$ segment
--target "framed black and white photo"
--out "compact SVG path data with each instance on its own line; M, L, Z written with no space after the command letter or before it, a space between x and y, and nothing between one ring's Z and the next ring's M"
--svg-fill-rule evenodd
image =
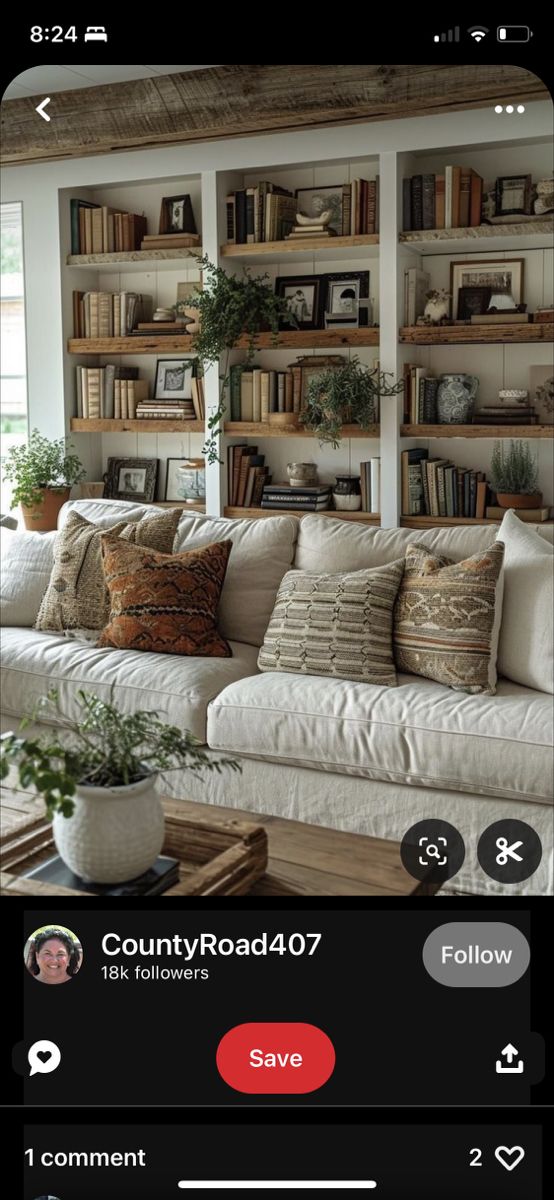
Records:
M167 470L165 496L165 501L181 502L183 501L190 504L200 503L205 500L205 460L201 458L168 458L167 463Z
M192 234L197 234L190 194L164 197L161 206L159 234L165 234L173 233Z
M461 319L459 308L459 295L460 289L490 288L490 295L486 311L492 312L505 310L514 311L523 301L524 259L494 259L484 260L455 261L450 263L450 292L452 296L452 311L457 319Z
M325 324L327 328L332 327L333 321L328 319L340 316L351 318L348 323L366 327L369 323L369 297L370 271L343 272L326 274L323 279Z
M468 320L475 315L481 315L486 313L489 305L491 294L491 288L488 286L462 286L458 292L458 298L457 319L462 320Z
M276 278L275 283L276 295L284 298L287 302L290 310L300 329L313 329L321 327L320 303L320 277L316 275L311 276L284 276Z
M529 215L532 210L531 206L532 192L532 175L527 175L500 177L496 179L496 216L517 215Z
M155 399L179 400L192 398L192 383L194 364L194 359L190 358L176 359L161 359L157 361L154 394Z
M332 212L327 226L340 236L342 235L342 219L343 183L337 185L298 189L296 191L296 197L298 204L298 211L313 219L320 217L323 212Z
M155 498L159 459L124 458L108 457L107 473L104 476L104 497L123 500L133 500L144 503L152 503Z

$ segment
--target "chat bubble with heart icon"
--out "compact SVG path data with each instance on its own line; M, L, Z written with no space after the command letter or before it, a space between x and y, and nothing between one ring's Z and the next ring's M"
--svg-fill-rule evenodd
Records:
M520 1146L514 1146L510 1148L504 1146L500 1146L495 1149L495 1156L504 1168L510 1172L518 1166L525 1156L525 1150Z
M32 1044L28 1052L28 1061L31 1068L30 1072L30 1076L39 1073L47 1074L56 1070L60 1063L61 1059L61 1052L58 1046L50 1040L41 1040Z

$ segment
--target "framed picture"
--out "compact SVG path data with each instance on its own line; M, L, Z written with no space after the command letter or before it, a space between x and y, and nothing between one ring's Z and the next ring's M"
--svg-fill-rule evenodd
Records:
M310 380L325 371L331 368L336 369L342 369L345 364L345 358L340 355L317 355L313 356L306 356L298 358L292 366L300 366L301 370L301 408L305 405L307 398L308 387Z
M205 500L205 460L201 458L168 458L167 463L167 470L165 496L166 501L197 503Z
M323 281L323 287L326 292L324 309L325 315L325 327L331 327L327 318L341 316L355 318L348 323L363 326L367 326L369 322L369 293L370 271L353 271L325 274Z
M491 295L491 288L486 286L478 286L476 287L461 287L458 292L458 300L457 319L462 320L468 319L473 315L481 315L487 312Z
M296 197L298 204L298 210L309 217L316 218L326 211L331 210L331 217L328 223L328 227L334 230L338 235L342 235L342 219L343 183L336 185L302 189L296 189Z
M121 458L109 457L107 471L104 477L104 497L123 500L133 500L144 503L152 503L155 497L159 460L148 458Z
M316 275L298 277L294 276L286 276L278 277L275 281L276 295L283 297L288 303L291 313L295 318L300 329L311 329L320 328L320 289L321 277Z
M525 215L531 214L532 182L532 175L525 175L496 178L496 216L516 214Z
M192 399L192 381L194 370L194 359L190 358L176 359L159 359L156 366L155 387L154 395L155 399L164 399L173 400Z
M554 425L554 377L551 364L544 365L530 365L529 370L529 402L535 406L539 424L544 425Z
M450 268L450 292L452 296L452 311L458 319L463 319L459 314L459 292L461 288L489 288L491 293L487 311L515 310L523 301L524 259L494 259L486 260L452 261Z
M159 234L178 233L187 233L196 234L197 232L190 195L186 194L177 196L166 197L162 198Z

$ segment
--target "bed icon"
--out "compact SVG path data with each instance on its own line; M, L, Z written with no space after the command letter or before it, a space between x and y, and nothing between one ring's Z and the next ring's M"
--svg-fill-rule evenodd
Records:
M99 26L88 26L84 36L84 42L95 41L103 41L107 42L108 38L105 27Z

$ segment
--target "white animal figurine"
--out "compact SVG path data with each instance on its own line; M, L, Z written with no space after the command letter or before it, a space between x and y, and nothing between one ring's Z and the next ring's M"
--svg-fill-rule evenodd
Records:
M450 295L445 289L437 289L426 293L427 302L424 311L424 323L436 325L444 322L448 319Z
M296 214L296 221L297 225L302 226L322 225L326 226L331 219L332 211L330 210L325 210L315 216L309 216L300 212Z

